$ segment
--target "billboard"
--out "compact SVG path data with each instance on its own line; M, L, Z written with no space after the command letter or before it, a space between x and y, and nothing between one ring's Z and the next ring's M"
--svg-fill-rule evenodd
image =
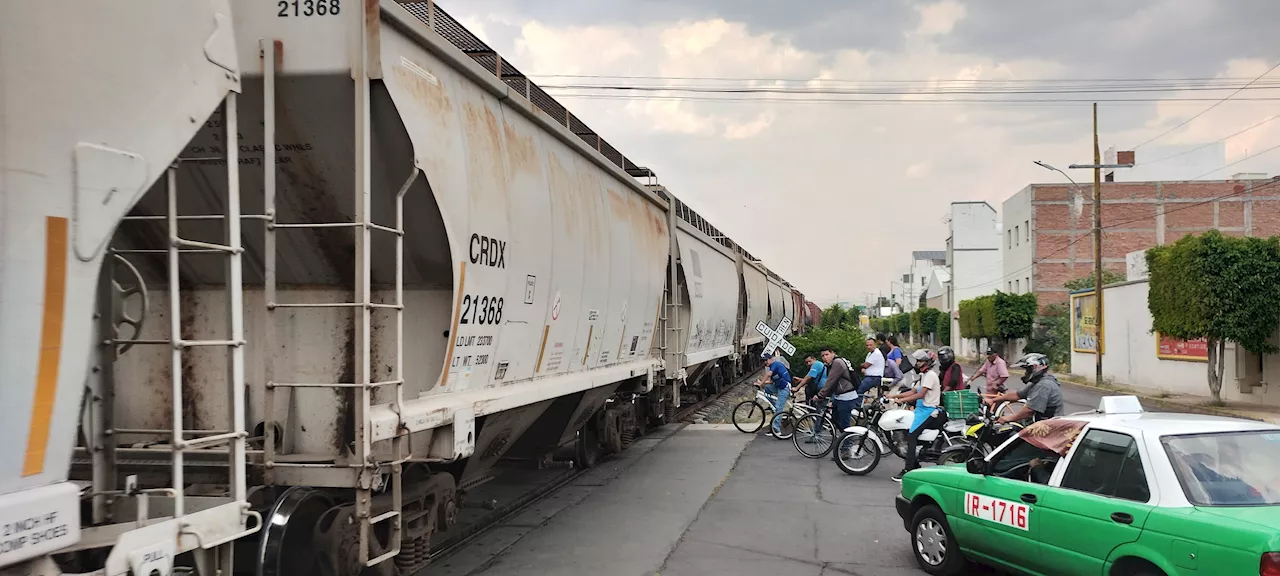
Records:
M1155 335L1157 344L1156 353L1157 357L1162 359L1203 362L1208 362L1208 350L1207 339L1184 340L1162 335L1157 331Z
M1099 329L1100 319L1097 313L1098 309L1097 297L1093 291L1071 294L1071 324L1072 346L1073 351L1081 353L1093 353L1098 352L1105 353L1105 340Z

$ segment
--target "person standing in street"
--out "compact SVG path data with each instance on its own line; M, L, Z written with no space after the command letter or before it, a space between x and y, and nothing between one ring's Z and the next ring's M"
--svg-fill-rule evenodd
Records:
M898 367L898 372L901 373L903 365L903 350L898 346L898 342L896 336L888 336L887 343L889 344L890 350L885 356L887 361L894 364Z
M993 348L989 347L986 350L986 360L980 368L967 380L965 384L970 384L980 376L985 376L987 383L985 394L1000 394L1006 391L1004 383L1009 377L1006 362Z
M789 371L774 355L766 353L764 359L767 370L756 383L757 387L763 387L766 394L776 395L774 407L774 417L772 423L772 434L776 436L781 434L780 425L781 421L780 417L783 413L790 396L792 379Z

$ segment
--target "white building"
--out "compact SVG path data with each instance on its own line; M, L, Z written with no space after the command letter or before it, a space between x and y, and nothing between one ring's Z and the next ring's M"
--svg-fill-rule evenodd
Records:
M927 306L949 313L952 308L952 304L949 299L950 295L951 280L949 271L943 267L933 269L925 291L926 302Z
M1001 226L995 209L985 202L955 202L951 203L950 232L947 240L946 263L951 279L951 344L959 356L977 355L977 343L971 340L966 341L961 338L957 311L959 302L996 292L1001 286L1003 271L1001 263Z
M904 311L911 312L919 309L919 300L926 290L934 269L946 267L946 251L913 251L909 275L904 276L904 301Z

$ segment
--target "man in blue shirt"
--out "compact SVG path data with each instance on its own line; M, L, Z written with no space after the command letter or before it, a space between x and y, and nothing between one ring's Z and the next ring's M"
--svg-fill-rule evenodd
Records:
M819 391L825 386L827 373L825 364L817 360L812 354L805 358L806 365L808 366L808 372L806 376L797 380L791 391L792 395L797 394L801 389L805 389L805 396L807 400L811 401L815 399Z
M774 418L772 424L772 433L780 436L780 416L783 412L790 396L792 380L789 370L772 354L764 353L764 360L767 371L756 383L758 387L763 385L766 394L776 395L774 410ZM766 380L771 383L765 385Z

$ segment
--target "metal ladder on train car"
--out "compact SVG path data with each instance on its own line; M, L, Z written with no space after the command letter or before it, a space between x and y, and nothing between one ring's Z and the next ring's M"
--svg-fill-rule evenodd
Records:
M275 349L275 311L281 309L320 308L349 308L356 312L356 382L333 383L278 382L274 380L274 367L269 358L265 363L265 388L264 465L270 482L272 468L359 468L360 472L355 495L355 513L359 523L359 561L366 566L373 566L396 557L401 551L403 524L401 511L403 504L402 467L411 459L405 448L409 435L403 424L404 383L403 342L404 280L403 257L404 197L421 172L416 167L397 193L395 206L396 220L395 228L376 224L371 219L372 197L367 185L355 193L355 219L351 222L279 222L276 208L275 91L277 59L282 52L277 41L263 38L259 43L263 66L264 188L264 210L266 214L264 245L264 299L268 313L264 335L264 350ZM354 462L350 464L285 462L276 459L274 426L269 423L275 413L276 391L282 388L356 389L355 439ZM277 301L276 234L277 230L304 230L322 228L351 228L355 230L356 248L355 302L283 303ZM392 409L401 418L393 443L392 461L378 463L373 452L368 420L374 389L394 385L395 391ZM395 301L389 304L371 302L370 240L373 231L389 233L395 236ZM379 309L392 310L395 316L396 352L393 379L371 382L371 313ZM390 468L391 510L372 517L374 478L384 466ZM391 522L391 540L386 551L373 557L371 529L383 522ZM363 93L357 88L357 103L368 102L367 81ZM357 178L367 180L368 176L358 161ZM365 113L363 129L367 137L368 119Z
M242 518L257 517L258 524L233 535L210 539L201 534L198 524L186 524L179 533L194 536L202 549L207 550L258 531L261 527L261 517L247 506L246 453L247 449L245 377L245 351L241 230L241 221L262 216L241 214L238 163L238 149L229 145L225 150L228 182L226 212L221 214L179 216L177 176L180 163L191 159L180 158L165 172L166 214L162 216L124 216L123 221L164 221L167 226L167 246L163 249L112 249L108 257L122 260L133 271L142 291L141 277L122 254L165 254L167 258L168 294L170 322L168 339L140 339L141 321L125 318L135 329L132 339L121 339L117 333L103 340L103 345L111 347L109 359L116 356L115 346L162 345L171 347L171 430L111 428L110 402L92 419L91 450L94 454L94 521L103 522L108 515L101 495L139 495L138 520L146 521L145 494L166 494L173 499L173 518L182 518L187 512L185 499L184 456L187 452L224 445L228 447L229 480L228 497L241 505ZM212 254L226 256L227 316L227 339L182 339L179 260L182 254ZM184 396L183 353L197 347L226 347L228 354L227 364L230 401L227 430L183 429ZM115 464L114 438L121 435L170 436L172 487L136 491L129 487L123 492L115 489L115 474L98 474L97 466L105 462L113 472ZM178 222L195 220L224 220L225 245L187 239L180 236ZM237 93L230 92L224 102L226 135L235 136L237 121ZM105 274L105 282L114 282L111 274Z

